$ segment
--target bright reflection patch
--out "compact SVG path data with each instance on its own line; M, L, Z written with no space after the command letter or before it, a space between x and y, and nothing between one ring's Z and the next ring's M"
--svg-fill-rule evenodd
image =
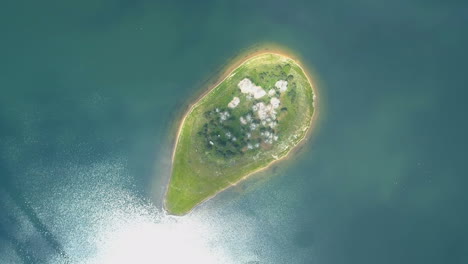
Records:
M55 264L75 263L86 264L177 264L181 263L226 264L267 263L287 263L278 259L280 250L273 248L271 237L275 234L270 230L282 230L270 225L278 221L277 217L286 215L262 206L255 213L247 212L233 208L212 209L208 206L204 206L183 217L168 216L152 203L134 195L121 186L131 186L132 178L124 175L125 169L121 162L110 161L82 167L66 166L70 170L60 175L65 183L58 181L50 181L56 185L49 186L54 192L48 192L46 197L36 200L35 209L40 212L42 221L50 227L66 254L66 258L58 254L46 255L42 263ZM51 171L34 171L35 175L51 175ZM5 263L4 258L0 257L0 263ZM43 184L36 184L37 188L42 188Z
M221 256L220 252L214 251L206 238L210 236L210 230L205 226L192 220L164 215L153 221L147 216L139 217L131 219L118 220L109 226L100 239L101 243L96 259L89 263L111 263L115 264L126 263L204 263L208 264L215 263L234 263L225 257Z

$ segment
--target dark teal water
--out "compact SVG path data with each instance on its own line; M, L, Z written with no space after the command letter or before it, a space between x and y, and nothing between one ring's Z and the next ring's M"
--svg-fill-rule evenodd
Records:
M461 1L168 1L109 0L95 1L6 1L0 6L0 263L331 263L468 263L467 158L466 152L468 129L467 118L468 4ZM313 136L298 155L262 176L254 177L208 202L186 217L172 218L161 212L161 200L168 175L170 141L174 123L204 81L241 50L262 42L276 43L295 51L306 65L314 69L319 84L321 115Z

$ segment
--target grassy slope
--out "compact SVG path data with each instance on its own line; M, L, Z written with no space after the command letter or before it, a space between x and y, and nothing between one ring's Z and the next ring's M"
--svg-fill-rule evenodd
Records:
M236 182L245 176L259 169L267 166L276 159L284 156L306 135L306 131L311 122L313 111L313 90L304 72L293 60L280 55L268 53L260 55L250 59L234 70L232 74L200 100L186 117L182 126L176 147L171 178L166 196L165 207L171 214L181 215L187 213L196 205ZM280 138L270 150L248 151L245 155L227 160L211 155L206 150L206 145L197 137L197 132L206 121L203 117L203 113L216 107L225 108L232 97L240 94L237 84L241 80L246 77L250 79L256 84L261 86L266 90L273 87L279 77L261 80L258 74L263 71L275 72L276 65L291 65L288 74L294 75L294 80L297 84L294 104L291 100L291 95L287 93L281 95L281 107L287 107L288 111L284 112L278 116L279 122L277 129ZM234 115L243 114L249 107L245 99L232 113ZM288 86L288 90L292 88Z

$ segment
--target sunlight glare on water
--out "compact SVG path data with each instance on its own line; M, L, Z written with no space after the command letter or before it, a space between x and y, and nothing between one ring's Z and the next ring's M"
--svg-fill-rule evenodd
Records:
M208 227L199 222L194 221L190 218L184 219L163 214L159 217L144 216L134 217L130 219L118 220L109 225L99 239L103 242L98 247L98 255L89 263L202 263L234 263L219 249L210 247L208 239L210 236L210 231Z
M145 211L142 213L140 207L140 214L129 214L113 216L108 220L108 224L102 227L95 239L96 253L88 263L111 263L115 264L124 263L208 263L236 263L234 260L229 258L227 252L220 247L211 242L217 238L216 230L206 222L202 222L199 218L190 216L180 217L171 216L160 212L153 208L151 212Z
M140 196L135 192L121 186L130 186L132 177L127 172L123 160L113 159L82 166L66 164L66 170L61 172L61 181L54 181L49 185L53 192L49 192L41 199L33 199L34 203L30 208L31 212L41 212L37 218L43 225L34 226L31 219L11 199L3 201L16 213L21 226L30 226L35 236L30 236L20 228L10 231L21 242L34 239L47 245L52 241L63 254L50 247L47 254L32 256L44 263L56 264L69 263L82 263L86 264L157 263L171 264L186 263L212 263L237 264L254 263L260 259L269 259L273 254L266 246L268 241L259 238L264 232L254 214L245 214L229 208L204 206L187 215L179 217L166 214L158 205ZM56 171L46 167L39 166L31 168L31 173L38 175L45 175L44 178L38 177L30 183L29 190L34 190L41 187L47 176L56 174ZM17 254L11 246L0 258L0 263L9 263L5 258L14 259ZM40 234L49 232L53 235L48 241ZM265 252L269 252L267 256L259 256Z

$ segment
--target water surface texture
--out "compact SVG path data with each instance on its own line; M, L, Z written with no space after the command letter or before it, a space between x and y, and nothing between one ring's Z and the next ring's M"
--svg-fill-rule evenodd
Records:
M43 1L7 0L2 2L0 15L0 263L194 263L261 264L436 263L468 263L467 158L467 119L468 3L460 1L218 1L169 1L121 0ZM171 141L176 123L191 100L204 89L201 85L238 53L258 43L274 43L294 51L305 65L313 69L319 89L320 117L311 139L292 159L221 194L182 218L167 216L162 210L162 197L169 175Z

